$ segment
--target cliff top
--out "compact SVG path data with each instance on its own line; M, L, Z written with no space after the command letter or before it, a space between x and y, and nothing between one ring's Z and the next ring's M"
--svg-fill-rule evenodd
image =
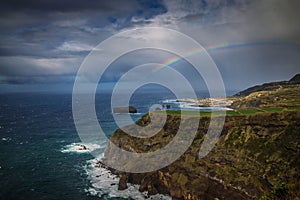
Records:
M265 83L261 85L257 85L246 89L246 90L241 91L234 95L235 96L239 97L244 96L246 96L254 92L262 91L271 90L277 89L285 87L290 87L295 86L300 84L300 74L297 74L289 80L287 81L281 81L277 82Z

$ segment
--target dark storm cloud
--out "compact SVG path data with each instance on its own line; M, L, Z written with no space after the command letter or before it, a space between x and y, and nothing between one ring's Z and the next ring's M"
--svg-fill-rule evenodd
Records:
M1 10L5 12L14 11L29 11L29 10L33 11L42 12L56 11L67 12L77 11L90 10L95 10L99 12L102 12L116 10L126 10L131 8L129 7L135 7L138 3L135 1L128 2L120 0L107 1L91 0L86 1L78 0L41 0L43 1L37 0L25 0L27 1L19 0L5 0L1 2Z
M296 0L206 0L196 1L191 0L153 1L134 0L130 1L120 0L112 0L108 1L92 0L85 1L81 0L31 0L27 1L17 0L5 0L0 3L0 82L14 84L33 83L72 82L78 68L84 58L95 45L117 32L133 28L156 26L171 28L185 33L205 46L214 46L225 43L250 43L254 41L287 41L292 45L275 47L271 46L231 49L210 51L224 76L224 80L229 87L238 87L243 88L253 84L271 80L286 79L299 70L300 62L299 53L300 28L299 24L300 14L300 1ZM240 81L239 77L247 74L249 80ZM116 73L112 72L112 77L107 80L114 80L113 74L117 74L122 70L116 68ZM125 65L135 62L127 58ZM138 58L143 60L143 55ZM175 43L170 45L181 45Z
M29 75L31 76L8 76L1 80L0 79L0 84L49 84L64 83L68 84L72 83L75 79L75 76L73 75L43 75L35 76Z
M160 1L129 1L117 0L105 1L91 0L87 1L77 0L47 0L43 1L31 0L29 1L13 0L11 1L2 1L0 7L0 51L1 55L12 55L37 56L41 53L44 58L46 51L50 57L57 55L49 55L49 51L54 49L68 41L74 44L74 42L93 45L93 46L116 31L128 26L132 23L132 18L137 16L146 19L167 11ZM55 54L57 51L50 51L51 54ZM31 48L31 51L26 50Z
M55 76L64 76L75 75L78 68L82 60L90 51L95 45L115 32L129 25L133 17L138 16L144 18L150 18L166 11L160 1L127 1L119 0L105 1L91 0L87 1L77 0L50 0L40 1L34 0L24 1L13 0L9 1L2 1L0 7L0 79L4 82L19 84L27 82L34 83L39 81L44 82L62 81L62 78L55 79Z
M108 19L111 15L117 18L128 17L135 15L137 9L143 9L137 1L123 1L119 0L105 1L91 0L87 1L75 0L47 0L43 1L33 0L27 1L13 0L11 1L2 1L0 7L0 17L1 15L0 23L3 27L20 29L25 28L39 29L40 26L50 26L54 23L64 25L75 25L79 21L86 21L95 19L99 24L89 24L92 25L104 26L110 23Z

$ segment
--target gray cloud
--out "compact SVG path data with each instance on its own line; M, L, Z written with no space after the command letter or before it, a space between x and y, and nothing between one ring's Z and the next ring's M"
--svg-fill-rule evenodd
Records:
M296 73L300 73L300 26L297 25L300 18L299 7L299 1L290 0L286 1L274 0L266 0L262 1L230 1L211 1L202 9L193 9L193 11L189 11L188 3L181 4L173 1L168 2L169 4L168 9L180 14L174 16L179 16L174 26L179 30L191 36L205 46L216 46L228 43L228 47L221 50L211 48L210 53L217 63L219 68L222 73L227 88L238 89L242 89L252 85L270 81L289 79ZM270 44L258 44L267 40ZM159 22L164 16L157 16ZM240 44L235 47L231 47L231 44ZM196 5L191 7L198 7Z
M296 0L232 0L186 1L182 0L166 1L105 1L57 0L41 1L33 0L27 1L11 0L2 2L0 9L0 79L2 83L16 84L46 82L71 82L83 59L95 45L117 32L138 27L157 26L171 28L182 32L192 37L205 46L216 46L223 44L246 43L240 47L228 48L223 50L211 49L209 52L217 63L228 87L237 89L271 80L287 79L295 73L299 72L300 60L299 56L300 50L299 44L300 28L299 24L300 15L298 11L300 2ZM258 41L281 42L288 45L253 45L248 48L246 44ZM125 69L116 67L107 75L107 80L116 80L115 75L122 73ZM147 57L156 57L161 60L158 54L150 53L139 56L138 60L147 60ZM123 60L119 65L129 66L136 61L134 57ZM152 38L153 34L145 37ZM240 79L246 74L247 78ZM176 43L170 45L181 45Z
M100 12L117 11L122 11L131 10L132 7L138 7L138 3L135 1L131 1L127 2L120 0L106 1L88 0L90 1L72 0L63 0L65 1L57 0L46 0L42 1L36 0L30 0L26 1L18 0L5 0L1 2L1 10L6 11L16 10L17 11L27 11L27 10L40 12L55 11L67 12L74 11L91 10L95 10Z

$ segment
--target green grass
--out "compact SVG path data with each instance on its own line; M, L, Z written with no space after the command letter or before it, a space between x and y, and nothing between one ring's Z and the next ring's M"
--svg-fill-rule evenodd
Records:
M300 100L286 100L285 102L290 105L299 105L300 104Z
M300 107L290 107L285 109L288 109L286 110L296 111L300 111Z
M243 115L256 114L257 113L264 112L260 109L252 108L254 109L245 109L239 110L237 111Z
M267 112L280 112L285 108L279 107L272 107L268 108L264 107L266 108L260 108L263 110Z
M263 110L267 112L280 112L284 110L295 111L299 111L300 109L300 107L272 107L268 108L260 108Z
M181 112L180 110L167 110L167 112L166 110L167 114L179 114L180 116ZM161 111L155 111L158 112L163 112Z
M166 110L167 114L174 115L181 115L182 112L185 115L192 116L199 116L199 112L200 114L200 116L210 116L211 114L211 112L207 111L203 112L205 111L200 112L198 111L187 111L181 112L180 110L167 110L167 112Z
M254 108L248 109L234 110L230 110L226 111L226 115L229 116L249 115L254 114L266 112L268 113L275 112L282 112L283 110L287 110L291 111L295 110L296 111L300 111L300 107L290 107L286 108L280 107L266 107L262 108ZM179 110L167 110L166 113L170 115L179 115L183 114L189 116L199 116L199 112L200 114L200 116L209 117L211 116L212 112L210 111L200 111L202 112L196 111L186 111L182 112ZM220 115L224 114L224 111L215 111L214 114L216 115ZM162 111L154 111L157 113L164 112Z
M212 113L211 111L186 111L182 112L184 115L193 116L199 116L199 112L200 114L200 116L205 116L210 117ZM167 114L174 115L181 115L181 111L179 110L166 110ZM226 111L226 115L239 115L239 113L238 112L229 110L230 111ZM224 111L215 111L214 114L217 115L221 115L225 113ZM163 112L161 111L155 111L158 112Z
M236 116L241 114L234 110L228 110L227 112L226 110L226 115L232 116Z

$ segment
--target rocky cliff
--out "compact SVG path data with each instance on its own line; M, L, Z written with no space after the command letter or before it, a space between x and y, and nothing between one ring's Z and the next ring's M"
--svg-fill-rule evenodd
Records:
M210 118L202 116L196 137L193 143L185 153L177 160L172 164L162 169L152 172L139 174L115 172L121 176L119 188L123 190L128 182L140 185L140 191L148 191L149 195L158 193L169 194L175 199L189 199L193 200L204 199L257 199L261 198L270 199L290 199L299 197L300 185L299 173L300 159L300 111L285 111L274 113L261 113L253 115L235 116L227 116L225 124L220 138L214 149L203 159L198 159L198 152L207 130ZM117 130L111 137L110 141L128 151L142 152L153 151L164 146L171 141L176 133L180 120L180 116L173 115L169 115L163 130L156 135L150 138L136 138L128 135L121 130ZM149 124L149 115L146 115L136 123L141 125ZM110 159L114 159L114 152L110 152L109 147L106 150L105 156Z
M181 157L170 165L159 170L147 173L126 173L113 170L120 178L119 189L127 189L127 183L140 184L139 191L147 191L150 196L157 193L168 194L174 199L196 200L205 199L261 199L265 200L282 199L300 199L300 123L300 87L296 85L285 86L271 90L255 92L245 97L234 97L232 105L233 111L228 111L220 138L215 146L207 156L200 159L198 153L207 131L211 119L209 113L199 115L199 113L191 113L185 116L185 124L200 117L200 121L195 138L190 146ZM138 153L155 151L162 148L171 142L174 138L181 122L180 112L173 112L169 111L163 128L156 135L145 138L139 138L131 136L119 129L110 138L110 145L106 148L104 160L118 161L118 153L113 150L111 142L127 151ZM146 114L136 123L142 127L151 123L163 121L158 114L154 119L150 118L150 114ZM124 158L124 165L131 166L139 165L131 160ZM186 136L191 133L188 126L186 126L185 135L180 139L184 142ZM163 157L157 157L157 164L165 161ZM300 76L295 76L291 81L296 83ZM132 130L132 125L125 130ZM155 111L157 114L163 111Z

